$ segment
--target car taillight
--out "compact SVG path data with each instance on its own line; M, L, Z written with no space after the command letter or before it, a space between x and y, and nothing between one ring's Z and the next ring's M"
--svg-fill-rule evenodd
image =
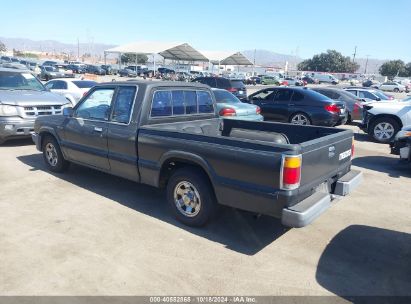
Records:
M280 188L283 190L292 190L297 189L300 185L301 176L301 172L302 156L300 155L283 155L282 158L281 175Z
M281 85L288 86L288 82L287 81L283 81L281 84Z
M222 108L224 109L220 110L219 115L222 116L236 116L236 111L234 109L230 108Z
M333 113L339 113L340 110L338 106L334 104L330 105L327 105L324 107L326 111Z
M226 90L232 93L237 92L237 90L238 89L234 88L231 87Z
M261 114L261 108L257 106L256 110L256 114Z

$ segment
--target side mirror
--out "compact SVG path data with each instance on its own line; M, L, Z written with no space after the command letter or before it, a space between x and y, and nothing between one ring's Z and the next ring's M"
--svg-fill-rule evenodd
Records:
M72 117L72 116L74 112L72 107L66 107L68 108L64 108L63 111L63 116Z
M376 100L377 101L381 101L381 98L377 97Z

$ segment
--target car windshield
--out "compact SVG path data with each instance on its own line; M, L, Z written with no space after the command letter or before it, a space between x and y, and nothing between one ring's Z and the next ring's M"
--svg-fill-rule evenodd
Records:
M229 92L224 90L213 90L216 100L217 103L232 103L230 104L237 103L241 103L241 101L239 99Z
M46 66L45 69L46 71L51 72L55 72L58 70L55 68L50 66Z
M96 85L97 83L98 82L90 81L73 81L73 85L74 84L79 88L90 88Z
M35 76L30 73L26 72L10 72L0 71L0 90L26 90L41 91L45 91L45 88L39 80Z

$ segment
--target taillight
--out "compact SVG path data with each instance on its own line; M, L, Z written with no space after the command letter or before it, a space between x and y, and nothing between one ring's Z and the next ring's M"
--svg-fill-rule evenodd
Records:
M260 114L261 112L261 108L257 106L256 110L256 114Z
M224 109L220 110L219 115L222 116L236 116L236 111L234 109L230 108L222 108Z
M288 82L287 81L283 81L281 84L281 85L288 86Z
M333 113L339 113L340 110L338 106L334 104L330 105L327 105L324 107L326 111Z
M234 88L231 87L226 90L232 93L237 92L237 90L238 89Z
M302 159L301 155L283 155L282 158L281 175L280 188L284 190L292 190L296 189L300 186L301 174L301 167Z

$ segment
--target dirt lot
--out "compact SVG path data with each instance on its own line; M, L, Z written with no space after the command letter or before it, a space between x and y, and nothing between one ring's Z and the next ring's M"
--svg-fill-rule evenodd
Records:
M411 166L406 167L399 163L397 157L390 155L387 145L372 143L354 127L350 127L356 132L356 158L353 166L363 171L365 180L358 190L336 204L311 225L302 229L284 229L276 219L266 217L256 218L250 214L222 207L219 219L202 229L187 228L178 223L168 215L163 194L154 189L74 165L65 175L54 175L46 171L41 155L29 141L14 141L0 147L0 295L225 295L245 294L254 295L411 295Z

